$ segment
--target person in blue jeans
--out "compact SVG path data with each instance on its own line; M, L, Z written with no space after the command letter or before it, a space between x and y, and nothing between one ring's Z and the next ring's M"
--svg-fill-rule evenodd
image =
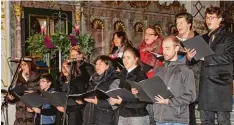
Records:
M156 102L153 105L154 114L154 118L156 122L156 125L188 125L189 123L189 104L195 101L196 99L196 93L194 75L192 70L188 68L188 66L182 62L178 60L178 53L180 46L180 41L175 37L177 36L169 36L164 39L162 44L163 50L163 54L165 61L164 65L160 68L156 70L155 75L160 77L174 96L175 97L173 97L169 99L165 99L161 96L156 94L155 98Z

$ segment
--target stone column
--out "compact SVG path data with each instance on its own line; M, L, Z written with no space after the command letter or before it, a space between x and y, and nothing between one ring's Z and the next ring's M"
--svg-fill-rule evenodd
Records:
M14 2L13 8L14 6L14 13L16 17L16 34L15 49L15 55L16 57L20 57L22 56L21 43L21 8L22 10L21 5L19 1L15 2Z

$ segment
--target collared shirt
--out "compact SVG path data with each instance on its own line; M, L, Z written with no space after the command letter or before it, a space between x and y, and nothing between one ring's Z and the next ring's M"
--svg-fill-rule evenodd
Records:
M130 72L138 66L136 64L135 66L129 69L127 69L128 73Z

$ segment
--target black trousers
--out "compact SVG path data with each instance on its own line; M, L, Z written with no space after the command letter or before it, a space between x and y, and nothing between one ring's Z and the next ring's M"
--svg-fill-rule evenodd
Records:
M217 117L218 125L231 125L230 116L230 112L222 112L210 111L202 110L201 109L200 114L202 125L214 125L215 123L215 114L217 114Z
M198 101L195 102L190 104L189 107L189 116L190 120L189 125L197 125L196 122L195 109L197 102Z
M70 112L66 113L68 114L68 125L82 125L83 123L82 111L78 110L79 111Z
M82 125L83 123L83 118L82 114L83 114L81 110L79 110L72 112L68 112L66 115L65 125ZM56 125L62 125L63 121L63 113L58 111L57 115L56 116L57 120L56 118Z

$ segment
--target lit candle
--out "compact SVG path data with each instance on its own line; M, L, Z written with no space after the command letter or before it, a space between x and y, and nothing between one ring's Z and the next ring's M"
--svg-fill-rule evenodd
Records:
M44 26L41 26L41 33L43 36L44 32Z
M80 25L78 23L75 27L75 35L79 35L79 31Z

